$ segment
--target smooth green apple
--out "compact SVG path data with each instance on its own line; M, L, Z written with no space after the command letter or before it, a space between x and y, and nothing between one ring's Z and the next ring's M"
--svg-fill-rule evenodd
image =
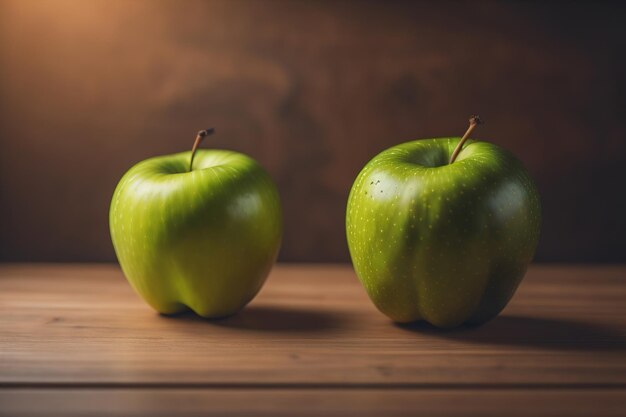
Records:
M410 322L424 320L436 326L447 328L467 323L480 324L494 317L504 308L515 292L535 252L540 230L540 199L535 184L520 162L512 154L493 144L480 141L469 141L462 147L473 125L464 137L417 140L387 149L372 159L359 174L351 190L347 207L346 224L349 249L356 273L376 307L395 322ZM451 158L457 147L457 154Z
M277 256L282 235L281 212L278 192L272 180L255 160L240 153L224 150L196 150L200 137L199 133L193 151L151 158L138 163L123 176L114 193L110 209L110 232L117 257L124 273L131 285L147 303L160 313L171 314L190 309L199 315L208 318L224 317L235 313L244 307L260 290ZM190 170L192 154L195 158Z

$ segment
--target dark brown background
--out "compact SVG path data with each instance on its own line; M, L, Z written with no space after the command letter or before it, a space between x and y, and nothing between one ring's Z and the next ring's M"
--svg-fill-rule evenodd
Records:
M625 225L626 81L626 12L618 3L415 2L123 1L38 1L8 0L0 3L0 261L114 261L108 233L107 212L113 189L126 168L146 157L189 149L196 130L214 125L218 132L209 146L240 150L260 160L278 182L284 204L285 233L281 259L292 261L347 261L344 233L344 204L352 181L364 163L385 147L414 138L462 134L468 114L478 112L488 121L476 136L496 142L519 155L539 184L544 206L543 233L537 259L544 261L626 261Z

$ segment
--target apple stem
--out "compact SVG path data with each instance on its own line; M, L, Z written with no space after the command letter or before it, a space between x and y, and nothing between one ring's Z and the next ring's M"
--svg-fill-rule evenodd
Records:
M189 167L189 170L191 173L192 169L193 162L197 149L202 141L205 137L214 133L215 129L214 128L210 128L208 129L199 131L196 137L192 148Z
M473 131L476 127L478 125L483 123L478 115L471 115L469 121L469 126L467 130L457 145L452 154L448 163L451 164L455 161L463 146L466 141L469 137L469 136Z

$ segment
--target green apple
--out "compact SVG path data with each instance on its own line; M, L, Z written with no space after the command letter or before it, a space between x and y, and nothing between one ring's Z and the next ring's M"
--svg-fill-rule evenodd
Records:
M251 158L240 153L224 150L197 150L197 145L212 130L200 132L192 151L147 159L135 165L123 176L114 193L110 209L110 232L117 257L124 273L133 288L151 306L160 313L171 314L189 309L206 318L216 318L231 315L243 308L260 290L277 256L282 234L281 209L277 189L268 174Z
M480 141L469 141L462 147L479 119L472 117L468 131L463 138L441 138L411 141L385 150L370 161L359 174L351 190L347 207L346 224L348 245L355 270L371 299L378 309L396 322L410 322L424 320L438 327L449 328L465 323L480 324L494 317L504 308L515 292L534 254L539 236L541 215L539 194L533 181L520 162L508 152L493 144Z

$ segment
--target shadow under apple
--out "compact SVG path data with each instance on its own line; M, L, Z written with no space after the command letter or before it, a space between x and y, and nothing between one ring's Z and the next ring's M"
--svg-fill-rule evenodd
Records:
M301 307L296 308L284 306L258 306L252 305L246 307L241 311L229 317L213 319L207 319L199 316L191 310L171 315L161 315L164 317L172 319L201 322L222 327L227 327L255 331L304 333L309 332L320 332L341 328L341 321L337 316L330 313Z
M526 347L561 350L624 350L626 346L626 339L624 332L609 326L558 318L546 318L502 315L481 326L464 326L454 329L439 329L425 322L418 322L406 324L395 324L399 328L421 334L425 334L471 343Z

